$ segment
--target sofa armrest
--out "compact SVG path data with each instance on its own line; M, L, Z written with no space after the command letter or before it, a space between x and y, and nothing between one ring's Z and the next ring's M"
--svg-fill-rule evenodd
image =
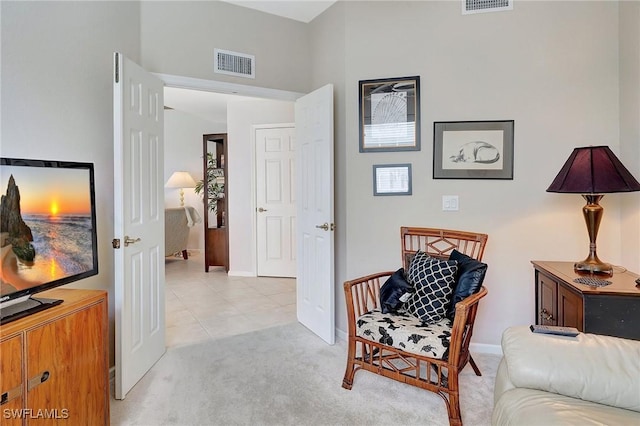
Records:
M515 388L513 384L510 379L507 366L505 361L503 357L499 363L496 375L494 386L494 405L498 403L498 401L503 394L508 391Z
M187 249L189 234L190 229L188 225L188 218L184 207L178 208L169 208L165 209L165 256L169 256L173 254Z
M640 341L599 335L581 333L576 337L569 337L532 333L527 326L511 327L503 332L502 343L505 363L509 377L514 386L551 392L593 402L640 412Z

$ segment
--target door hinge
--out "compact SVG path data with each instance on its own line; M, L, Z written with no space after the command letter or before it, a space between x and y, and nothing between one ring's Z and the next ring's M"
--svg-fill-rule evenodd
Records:
M115 83L119 83L119 55L117 52L115 55Z
M120 239L116 239L118 238L112 240L112 247L115 249L119 249L120 247Z

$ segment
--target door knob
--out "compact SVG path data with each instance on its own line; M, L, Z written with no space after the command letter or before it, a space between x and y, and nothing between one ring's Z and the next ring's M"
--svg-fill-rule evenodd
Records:
M257 210L259 211L257 212L265 212L268 210L261 207L260 206Z
M125 247L126 247L131 244L141 241L141 238L136 238L134 239L128 236L125 236L124 243Z
M334 231L335 229L335 225L334 223L328 224L329 223L324 223L324 224L314 226L317 228L322 229L325 231Z

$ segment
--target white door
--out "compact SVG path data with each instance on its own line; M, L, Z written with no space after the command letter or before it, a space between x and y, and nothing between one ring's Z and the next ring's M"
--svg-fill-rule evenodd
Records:
M114 112L114 238L120 240L120 247L114 249L115 307L115 350L116 374L115 397L122 400L126 394L165 352L164 257L163 124L163 82L120 54L115 52Z
M335 343L334 281L334 209L333 124L333 85L327 85L297 100L295 107L296 134L297 202L298 241L297 246L297 315L300 322L330 344Z
M296 277L296 246L295 242L296 228L295 160L295 128L291 127L256 129L256 162L257 272L259 276Z

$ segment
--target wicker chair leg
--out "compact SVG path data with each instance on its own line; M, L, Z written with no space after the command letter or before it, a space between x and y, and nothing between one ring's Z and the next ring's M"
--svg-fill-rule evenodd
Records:
M457 377L449 377L450 382L449 383L451 387L451 381L455 381L455 386L456 390L449 393L449 403L447 406L450 426L462 426L461 414L460 410L459 399L459 392L457 389Z
M350 391L352 388L355 372L355 365L354 361L356 348L355 347L355 342L350 341L348 345L348 349L347 364L343 380L342 387Z
M477 376L482 376L481 372L474 360L472 356L469 356L469 362L471 365L474 371Z
M342 384L343 389L351 390L353 385L353 381L355 372L354 365L352 361L348 361L347 369L344 376Z
M448 399L447 407L450 426L462 426L459 392L459 372L454 367L449 370L447 387L450 390L447 392L448 396L447 401Z

